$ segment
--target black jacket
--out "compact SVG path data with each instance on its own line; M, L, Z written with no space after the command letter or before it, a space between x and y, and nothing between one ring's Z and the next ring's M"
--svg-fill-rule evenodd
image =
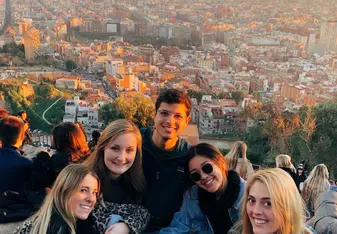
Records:
M149 211L152 217L149 225L146 231L151 231L160 229L169 225L175 212L179 210L182 204L184 190L188 181L188 159L187 152L191 146L185 139L179 138L178 145L174 151L167 151L160 149L153 144L152 137L153 130L149 128L145 129L140 129L143 137L143 167L144 173L147 183L143 204Z

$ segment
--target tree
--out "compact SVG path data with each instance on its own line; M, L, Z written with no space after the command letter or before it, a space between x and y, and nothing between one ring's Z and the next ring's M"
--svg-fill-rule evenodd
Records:
M70 71L76 69L77 67L76 63L72 60L66 60L65 63L66 68Z
M113 103L105 104L102 108L102 113L104 124L107 125L111 122L117 119L124 118L135 123L137 126L142 127L152 126L154 122L153 119L154 105L151 99L147 97L142 94L136 94L132 100L127 100L122 96L116 99Z

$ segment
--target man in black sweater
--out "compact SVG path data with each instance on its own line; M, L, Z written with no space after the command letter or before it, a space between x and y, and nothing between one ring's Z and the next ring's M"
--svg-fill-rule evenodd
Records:
M191 145L184 139L178 136L183 131L190 121L191 101L189 97L180 90L171 89L161 92L155 104L155 109L154 128L141 129L143 140L143 168L145 177L147 182L147 186L143 204L149 211L152 216L146 232L156 231L169 225L175 212L178 211L182 203L184 190L186 184L188 179L188 159L187 152Z

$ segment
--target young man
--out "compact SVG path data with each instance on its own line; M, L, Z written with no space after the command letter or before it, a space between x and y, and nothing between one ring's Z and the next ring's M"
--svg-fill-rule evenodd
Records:
M143 205L148 209L152 216L146 232L150 232L158 230L169 225L175 212L181 207L185 185L188 180L186 177L188 170L188 161L187 152L191 145L184 139L178 136L188 124L190 120L191 102L190 98L180 90L170 89L160 93L155 105L155 109L154 128L141 129L143 140L143 168L145 177L147 182L147 186Z
M24 184L28 181L31 174L32 168L32 162L28 159L21 156L19 148L20 148L25 137L24 126L24 122L20 118L12 116L8 116L0 119L0 141L2 142L2 146L0 149L0 193L10 190L20 192L24 190Z
M307 177L304 173L304 166L303 164L299 164L297 168L296 183L298 189L301 190L300 187L302 182L303 184L304 182L307 178Z

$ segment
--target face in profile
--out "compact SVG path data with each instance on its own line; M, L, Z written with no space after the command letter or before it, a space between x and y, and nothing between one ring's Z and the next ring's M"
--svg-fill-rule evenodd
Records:
M86 220L93 209L95 204L96 204L99 187L98 188L98 183L97 179L93 176L89 174L85 176L79 187L72 196L69 201L71 211L76 219L79 220Z
M154 119L156 132L161 138L166 140L169 139L173 139L177 137L184 129L190 120L190 116L186 115L187 110L185 104L179 104L175 103L173 104L169 104L164 102L160 104L160 106L157 111Z
M257 179L252 185L249 192L246 207L250 222L251 222L254 234L265 234L276 233L277 230L279 230L280 226L279 222L276 219L271 206L271 200L269 192L267 186L263 183Z
M195 182L197 186L211 193L214 193L221 189L224 183L223 182L224 178L222 172L218 166L210 159L202 156L197 155L191 159L189 163L190 179L194 182Z
M127 134L122 134L110 140L109 144L105 147L104 152L104 162L106 166L111 172L113 177L117 178L118 177L130 169L133 164L134 163L137 151L137 139L135 133L125 133Z

